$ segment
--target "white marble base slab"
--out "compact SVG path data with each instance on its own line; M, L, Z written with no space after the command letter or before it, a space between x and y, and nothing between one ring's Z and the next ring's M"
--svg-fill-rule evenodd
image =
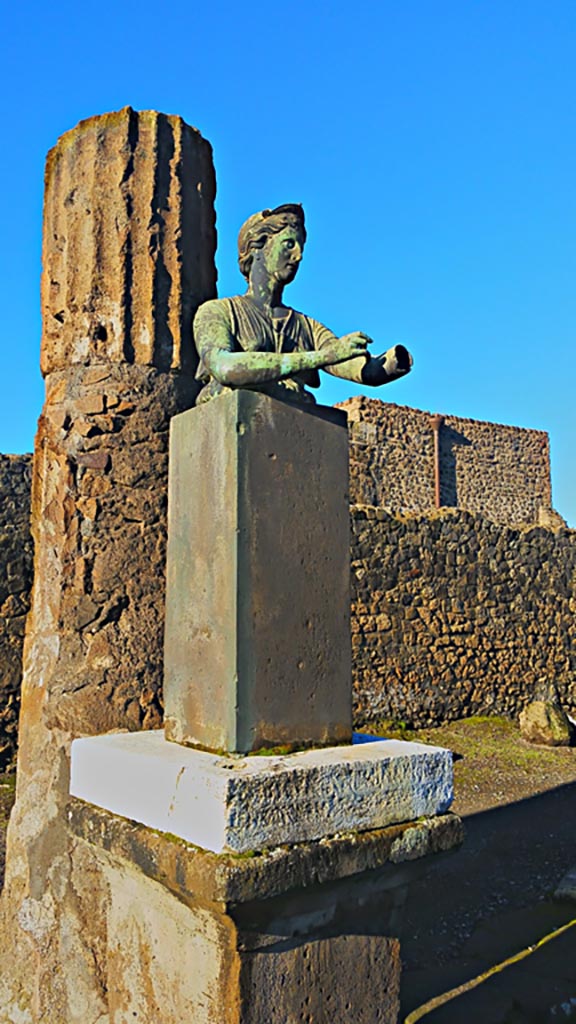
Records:
M163 731L109 734L73 741L70 795L121 816L182 839L209 851L241 853L317 839L343 832L368 830L447 812L453 797L452 755L450 751L421 744L359 736L353 745L312 749L283 756L221 756L166 741Z

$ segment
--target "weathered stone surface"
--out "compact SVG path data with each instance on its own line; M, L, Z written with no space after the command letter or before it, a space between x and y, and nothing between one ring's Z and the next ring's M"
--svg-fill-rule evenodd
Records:
M439 433L440 506L464 509L506 526L543 525L556 529L564 524L551 507L551 490L549 440L546 432L444 415ZM427 412L360 396L338 404L348 414L350 428L350 487L352 504L381 506L391 512L425 512L435 508L435 470L433 416Z
M300 939L280 944L272 953L269 947L243 955L241 982L246 1012L242 1016L242 1024L283 1024L287 1021L353 1021L357 1024L395 1024L398 1020L401 964L399 941L391 937L350 933L305 942Z
M520 714L519 718L521 734L524 739L532 743L553 746L570 746L572 729L568 717L559 705L549 701L536 700L529 704Z
M160 731L136 734L117 734L76 740L72 746L71 794L92 804L218 853L225 850L243 852L323 838L341 832L367 830L447 812L454 793L451 751L425 745L388 740L298 752L290 755L229 758L168 743Z
M42 369L45 375L75 365L99 364L107 361L153 366L160 370L192 369L196 357L190 339L192 317L198 305L215 294L214 174L210 144L180 118L151 111L135 112L128 106L120 111L87 119L65 134L47 156L42 285ZM98 412L93 398L78 411Z
M215 907L184 904L163 887L150 881L130 862L113 860L99 853L94 859L102 873L105 890L105 963L106 1015L102 1020L114 1024L127 1024L135 1020L165 1024L189 1021L196 1024L239 1024L238 999L234 984L238 971L234 929L230 920Z
M34 586L25 647L17 797L8 833L6 882L1 905L2 977L0 983L0 1024L87 1024L105 1013L101 899L106 883L92 861L85 876L78 847L67 835L65 813L69 781L69 746L75 736L116 728L136 729L158 727L161 721L162 649L169 418L192 404L196 389L192 374L180 370L192 361L191 322L194 304L214 294L213 174L209 144L179 119L127 110L85 122L62 138L48 158L44 246L42 367L46 376L46 400L37 434L33 469L32 526L35 545Z
M345 419L335 410L294 406L251 391L238 390L173 419L171 429L169 523L165 649L165 725L167 738L214 750L248 752L265 746L348 743L352 733L349 604L349 560L348 455Z
M393 514L381 508L359 507L352 508L352 634L355 723L391 719L422 727L477 714L501 714L516 719L523 707L553 683L561 703L571 714L576 708L576 531L551 531L539 527L509 528L464 511L446 509L426 514Z
M191 401L191 385L149 367L108 365L105 398L130 400L132 407L123 414L108 418L93 416L92 422L98 421L94 435L88 438L75 430L75 400L93 387L85 382L83 367L75 367L66 375L64 404L70 421L66 429L52 426L49 405L42 415L36 440L42 456L35 464L33 511L36 546L34 605L25 655L34 674L45 658L51 683L43 699L42 716L47 727L89 734L119 727L146 728L160 725L162 708L163 564L165 548L167 452L169 416Z
M0 770L4 771L15 766L22 667L22 655L25 621L28 610L32 578L33 547L30 529L30 503L31 455L0 455Z
M247 909L208 903L191 895L187 902L176 898L164 885L149 880L129 858L112 856L81 841L85 863L91 860L103 879L103 980L106 992L106 1013L97 1019L112 1024L129 1024L134 1018L161 1024L188 1021L198 1024L279 1024L311 1018L311 1010L318 1021L353 1019L361 1024L397 1024L401 964L398 941L386 933L390 920L381 920L379 934L355 934L355 911L362 894L343 892L342 886L304 896L309 908L303 912L302 897L248 904ZM344 934L334 934L325 921L339 915ZM387 897L392 910L395 897Z
M363 832L343 833L318 841L300 843L255 853L251 856L212 853L172 837L168 842L165 835L73 797L68 806L69 828L74 835L116 856L129 859L148 877L165 885L182 900L194 898L216 903L237 904L258 900L268 900L295 890L337 881L379 869L386 865L400 865L398 878L406 879L406 865L423 857L452 850L462 844L464 833L461 819L451 813Z
M461 823L454 815L272 850L251 857L210 854L73 799L69 809L71 825L86 865L91 861L107 882L102 901L104 954L102 958L110 1022L128 1023L134 1015L162 1024L183 1020L212 1024L281 1024L302 1020L397 1023L400 952L394 933L410 884L421 872L419 856L450 849L462 839ZM378 899L378 915L365 911Z

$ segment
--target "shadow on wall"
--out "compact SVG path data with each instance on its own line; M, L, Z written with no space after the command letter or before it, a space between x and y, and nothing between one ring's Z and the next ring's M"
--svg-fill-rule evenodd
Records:
M457 458L457 447L472 447L472 442L463 433L451 427L443 425L439 433L440 490L440 506L445 507L458 507Z

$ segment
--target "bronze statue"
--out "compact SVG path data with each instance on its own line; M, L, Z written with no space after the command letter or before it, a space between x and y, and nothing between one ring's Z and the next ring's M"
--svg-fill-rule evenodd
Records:
M245 295L209 301L199 307L194 322L195 341L200 358L197 377L205 385L198 398L198 404L235 387L259 390L276 397L299 402L315 402L304 386L319 387L319 369L359 384L379 386L405 375L412 367L412 358L404 346L398 344L380 356L371 356L366 349L371 340L365 333L355 332L339 338L319 322L283 304L283 290L296 276L303 253L306 237L303 208L299 205L287 204L252 215L241 228L238 241L240 271L249 283Z

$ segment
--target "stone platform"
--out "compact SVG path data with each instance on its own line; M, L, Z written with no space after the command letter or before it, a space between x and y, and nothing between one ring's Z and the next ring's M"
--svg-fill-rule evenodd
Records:
M209 851L242 853L324 838L347 832L360 832L446 813L453 797L452 754L447 750L415 743L359 737L352 745L308 750L286 755L260 756L222 756L168 742L160 730L140 733L111 734L75 740L72 747L71 795L110 812L172 835Z

